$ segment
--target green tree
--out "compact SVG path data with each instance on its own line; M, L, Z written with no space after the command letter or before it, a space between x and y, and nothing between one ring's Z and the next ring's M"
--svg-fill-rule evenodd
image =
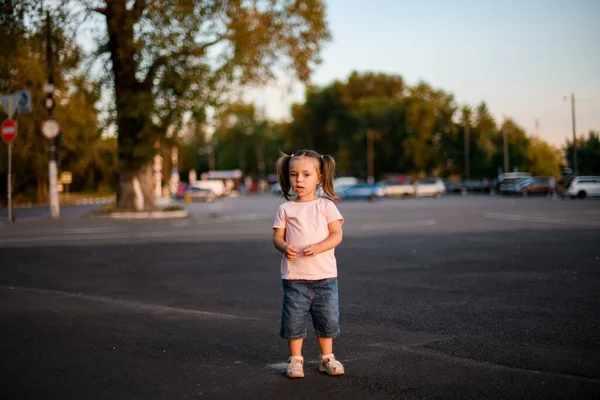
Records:
M18 1L12 9L9 2L3 3L0 9L0 17L3 22L0 26L0 35L13 38L7 46L0 46L0 51L3 55L0 70L2 93L10 93L22 89L30 89L32 96L33 113L15 116L18 126L18 134L13 143L13 195L16 202L25 201L42 202L48 197L48 142L40 133L41 122L47 117L47 110L43 107L45 95L42 89L48 78L46 63L46 47L47 35L44 10L34 2ZM57 149L61 160L61 169L75 172L76 185L80 184L87 189L94 190L101 176L108 175L105 169L112 161L109 155L104 156L105 162L91 167L87 164L81 166L85 171L89 167L95 170L96 179L90 182L79 175L78 164L72 164L71 159L82 163L94 149L85 138L98 135L97 112L94 105L98 96L93 94L93 90L81 91L85 85L95 86L77 73L81 63L81 52L68 34L61 29L62 23L54 23L50 35L54 50L53 54L53 62L55 66L54 82L56 89L58 106L56 114L63 133L63 145ZM0 164L0 175L6 176L6 163ZM1 159L6 159L6 146L0 146ZM77 157L69 156L69 145L77 151ZM57 21L62 22L64 16L58 14ZM107 142L100 144L110 152ZM27 14L29 21L27 25L23 22ZM7 110L0 110L1 115ZM86 142L84 147L80 140ZM3 184L1 191L7 187ZM12 47L13 42L18 46Z
M482 102L473 109L466 104L459 110L452 94L434 88L422 81L414 86L406 86L401 77L370 73L360 74L353 72L345 82L336 81L324 87L308 87L304 104L295 104L292 108L292 121L283 125L284 137L284 147L289 151L306 147L313 148L320 152L334 155L338 163L338 172L367 178L367 132L372 132L375 152L374 163L374 173L377 180L387 173L409 173L415 176L433 174L441 177L464 176L465 156L465 127L469 128L469 156L471 177L477 179L495 177L504 160L503 132L507 133L510 156L510 169L545 171L555 170L556 161L552 148L540 140L533 143L524 130L511 119L507 119L499 129L486 104ZM538 152L545 156L533 157Z
M509 155L509 170L527 171L528 167L530 138L529 140L524 129L518 125L515 121L510 118L506 118L501 126L500 130L496 136L494 142L497 150L492 158L492 164L504 169L504 153L503 136L505 132L508 141Z
M222 109L218 117L218 123L212 138L215 153L217 169L241 169L244 174L251 174L258 178L264 178L266 174L273 173L275 162L279 155L279 151L282 147L281 124L275 124L257 115L254 105L243 103L233 103Z
M213 138L216 145L215 153L217 160L218 169L231 169L240 168L245 174L251 170L250 165L254 164L253 144L256 140L259 123L254 105L242 103L233 103L224 108L220 114L218 119L218 123Z
M117 147L116 138L104 137L102 125L98 117L98 110L93 106L99 102L101 95L100 85L96 82L89 82L84 75L75 75L70 81L70 89L67 97L61 101L60 107L57 108L55 117L60 122L64 132L59 150L60 156L60 169L64 171L71 171L73 176L72 191L98 191L108 193L114 193L116 186Z
M473 143L471 166L473 172L472 176L475 178L489 178L494 177L497 173L497 167L492 164L494 154L497 150L493 139L498 136L498 128L496 122L488 108L486 103L482 102L476 108L475 113L472 139Z
M169 126L181 124L184 112L216 104L220 95L229 88L273 76L273 67L279 64L292 71L304 82L309 78L323 42L329 38L325 22L325 6L321 0L207 1L174 0L167 3L145 1L108 0L96 3L95 11L102 15L106 24L107 39L99 48L109 53L114 90L119 149L119 183L118 204L120 208L135 208L135 197L143 195L145 209L154 208L150 160L154 154L154 144L158 136L165 134ZM142 193L134 193L134 180L139 181Z
M454 103L453 96L442 91L433 89L427 84L423 82L410 89L410 93L405 102L405 107L407 118L407 132L408 136L404 143L404 147L408 156L412 159L413 166L412 170L413 174L434 173L439 169L444 157L444 153L442 149L443 137L452 134L452 119L456 109Z
M554 147L542 140L536 137L530 139L528 150L527 171L536 176L558 176L560 173L560 167L562 159L562 155L560 149Z
M579 175L600 175L600 133L595 131L590 131L587 137L584 136L577 139L577 148L578 170ZM573 141L567 141L563 149L565 159L568 160L568 165L572 168Z

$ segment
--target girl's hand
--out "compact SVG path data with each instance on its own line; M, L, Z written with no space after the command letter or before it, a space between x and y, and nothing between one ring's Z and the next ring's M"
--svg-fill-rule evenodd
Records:
M298 254L298 250L295 246L291 245L286 245L283 252L284 252L288 261L292 261L296 258Z
M318 245L314 244L312 244L304 248L303 254L306 256L312 257L320 253L320 251Z

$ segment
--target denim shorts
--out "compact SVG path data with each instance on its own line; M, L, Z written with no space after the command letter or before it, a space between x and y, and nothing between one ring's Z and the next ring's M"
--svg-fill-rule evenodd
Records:
M311 314L315 332L318 337L333 338L338 336L340 332L339 326L338 285L337 277L320 280L283 280L283 303L280 336L285 339L292 340L306 337L308 320L308 315Z

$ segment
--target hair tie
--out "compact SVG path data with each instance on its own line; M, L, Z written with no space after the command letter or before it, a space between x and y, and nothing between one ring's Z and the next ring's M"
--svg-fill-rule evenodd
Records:
M290 157L290 158L294 157L294 156L293 152Z

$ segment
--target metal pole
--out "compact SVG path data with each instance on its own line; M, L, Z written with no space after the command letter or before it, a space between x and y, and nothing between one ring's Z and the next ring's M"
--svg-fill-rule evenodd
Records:
M55 154L55 149L54 140L52 140L50 147L51 158L49 162L49 174L50 196L50 203L51 215L53 219L58 219L60 214L58 197L57 182L57 163L54 158Z
M571 94L572 122L573 145L573 168L575 176L579 175L578 174L578 165L577 154L576 131L576 127L575 104L575 98L574 93Z
M470 178L470 136L468 120L465 124L465 140L464 144L465 152L465 179L469 180Z
M368 158L368 182L373 185L374 182L374 133L372 129L368 129L367 132Z
M216 164L215 159L214 148L212 144L210 145L209 156L209 171L215 171L216 169Z
M57 174L56 151L56 141L55 138L50 139L49 148L49 181L50 209L52 219L58 219L60 214L57 186ZM51 36L51 20L49 11L47 11L47 49L48 84L53 86L53 56ZM53 107L54 108L53 92L49 91L47 100L49 105L48 110L48 119L54 119Z
M12 208L12 142L8 142L8 158L7 181L7 210L8 214L7 217L9 222L13 223ZM8 115L11 120L13 116L13 103L12 99L9 98Z
M12 162L12 142L8 142L8 166L7 189L7 199L8 221L12 223L13 222L12 213L12 206L11 202L12 198L12 166L11 168Z
M505 173L510 172L509 169L509 150L507 133L505 128L503 127L503 131L504 151L504 171Z

